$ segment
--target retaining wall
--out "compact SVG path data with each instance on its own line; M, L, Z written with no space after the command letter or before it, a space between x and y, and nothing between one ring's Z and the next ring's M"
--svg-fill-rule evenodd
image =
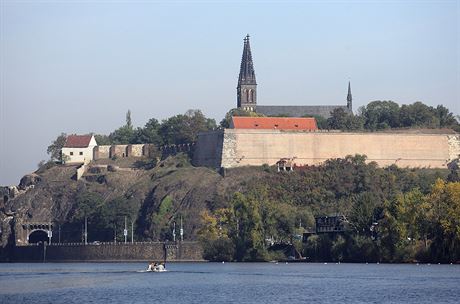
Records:
M316 165L332 158L342 158L348 155L363 154L367 156L369 162L374 161L380 166L386 166L394 164L400 167L422 168L447 168L447 164L452 160L459 157L460 151L460 134L425 134L403 133L357 133L335 132L291 132L276 130L256 130L226 129L199 134L194 161L195 165L202 166L224 167L228 168L241 166L252 165L258 166L264 164L273 165L282 158L294 158L294 162L298 165ZM222 146L222 151L217 147Z
M169 243L155 242L150 243L106 244L94 245L90 244L86 245L82 244L70 245L51 245L47 246L39 245L20 246L14 247L12 256L10 260L16 262L43 262L41 261L56 262L85 261L151 261L153 260L162 261L166 258L167 261L203 261L203 253L201 245L197 242L171 242Z

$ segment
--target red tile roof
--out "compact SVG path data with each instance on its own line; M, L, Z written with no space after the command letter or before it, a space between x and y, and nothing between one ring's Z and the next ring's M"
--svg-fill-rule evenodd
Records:
M85 148L89 146L92 136L93 135L68 135L64 147L69 148Z
M305 118L283 117L241 117L234 116L232 119L232 123L231 127L235 129L267 129L290 130L312 131L318 129L315 118Z

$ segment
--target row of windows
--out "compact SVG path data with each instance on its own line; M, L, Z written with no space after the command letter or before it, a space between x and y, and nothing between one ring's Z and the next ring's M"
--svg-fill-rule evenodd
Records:
M70 154L72 157L74 154L74 152L71 151ZM81 151L80 150L79 155L83 155L83 152Z

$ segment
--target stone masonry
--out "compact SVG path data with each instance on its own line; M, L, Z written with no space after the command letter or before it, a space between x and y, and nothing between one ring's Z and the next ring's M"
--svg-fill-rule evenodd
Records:
M258 130L226 129L199 134L196 152L194 156L194 164L219 168L223 167L227 168L250 165L257 166L264 164L273 165L282 158L293 158L297 165L316 165L332 158L342 158L348 155L362 154L366 155L369 162L374 161L380 166L386 166L394 164L400 167L421 168L447 168L448 163L460 155L460 136L451 134L376 133L351 133L335 131L325 132L292 132L276 130ZM222 151L215 148L222 145Z

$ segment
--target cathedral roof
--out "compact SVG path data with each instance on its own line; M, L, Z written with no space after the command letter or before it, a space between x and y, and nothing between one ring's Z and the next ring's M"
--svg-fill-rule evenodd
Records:
M257 105L256 112L267 116L286 116L293 117L316 116L321 116L325 118L329 118L332 111L338 108L343 108L346 112L350 112L350 110L347 106L337 105L311 106L273 106Z

